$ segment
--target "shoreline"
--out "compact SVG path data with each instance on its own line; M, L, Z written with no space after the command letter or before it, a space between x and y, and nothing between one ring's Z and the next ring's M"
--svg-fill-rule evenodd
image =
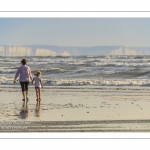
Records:
M0 122L1 124L0 128L0 132L150 132L150 126L147 124L150 123L150 120L123 120L105 121L107 120L101 121L103 120L99 121L97 120L95 121L33 121L26 123L21 121L20 124L13 122L7 124L7 122L4 123Z

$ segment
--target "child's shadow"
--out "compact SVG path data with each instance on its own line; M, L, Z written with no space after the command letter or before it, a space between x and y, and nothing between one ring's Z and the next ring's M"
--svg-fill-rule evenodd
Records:
M26 119L28 116L28 106L27 104L25 108L25 103L23 101L23 105L20 112L20 118L22 119Z
M40 117L40 106L37 102L35 110L35 115L36 117Z

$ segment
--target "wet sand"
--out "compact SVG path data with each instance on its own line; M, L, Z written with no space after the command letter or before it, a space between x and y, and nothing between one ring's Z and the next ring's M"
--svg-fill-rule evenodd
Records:
M19 87L15 86L13 87L0 86L0 95L1 99L0 106L0 122L1 126L0 131L4 132L57 132L71 131L72 132L88 132L109 131L107 132L115 131L119 132L120 131L150 131L150 89L146 87L47 87L42 90L42 101L40 107L36 107L36 102L35 91L31 86L29 89L29 97L28 108L24 109L22 106L22 94Z

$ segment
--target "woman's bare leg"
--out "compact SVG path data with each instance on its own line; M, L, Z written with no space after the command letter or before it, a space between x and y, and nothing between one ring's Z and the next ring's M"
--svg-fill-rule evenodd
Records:
M26 91L24 92L25 98L25 105L27 108L27 98Z
M23 106L26 106L27 108L27 98L26 91L24 91L23 93L22 91L24 101Z
M26 95L26 98L28 98L28 90L26 90L26 94L25 92Z
M25 98L25 92L22 92L23 98L24 100Z

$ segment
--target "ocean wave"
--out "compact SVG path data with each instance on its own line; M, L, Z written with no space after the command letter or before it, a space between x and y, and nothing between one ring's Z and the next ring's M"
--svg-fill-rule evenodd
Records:
M101 80L95 79L52 79L50 80L46 79L42 79L44 87L45 86L150 86L150 80L148 79L123 79L125 80L121 79L120 80L118 79L99 79ZM0 79L0 84L3 85L12 85L13 83L13 78L8 78L1 76ZM19 82L16 83L19 84Z
M40 56L36 57L27 57L27 66L29 66L33 75L39 69L42 73L42 78L46 79L45 85L69 85L67 86L77 85L81 86L82 85L107 85L103 80L108 81L108 85L113 85L117 85L116 79L123 81L120 85L129 85L131 84L140 85L140 81L138 81L138 84L127 82L123 80L132 80L137 79L142 80L146 79L146 80L150 78L150 69L149 71L150 63L150 56L79 56L59 57ZM14 77L17 70L21 65L20 60L21 62L22 57L0 57L0 60L5 60L0 62L0 76L4 76L6 78L0 78L1 84L9 84L12 82L9 77ZM55 78L57 79L56 82L48 79L53 79ZM59 83L57 80L61 79L63 80ZM70 79L77 79L74 81ZM142 84L145 86L147 83ZM79 79L83 79L82 81Z
M12 85L13 83L13 78L3 77L5 76L0 76L0 84L8 85Z
M106 57L94 57L86 56L88 57L83 56L77 57L70 56L68 57L34 57L28 58L27 63L30 64L38 64L36 65L45 64L43 65L50 64L57 64L80 65L86 65L86 64L94 66L95 64L95 66L99 65L104 66L108 65L121 66L150 66L150 58L138 57L140 58L136 57L134 58L127 56L127 58L125 57ZM2 64L9 64L13 63L18 64L16 63L20 64L21 59L19 59L14 57L12 58L3 59L1 58L3 61L0 62Z
M137 63L125 62L93 62L92 65L95 66L109 66L107 67L112 66L116 67L114 66L118 67L122 66L131 67L149 67L150 66L150 62L146 62L142 63L141 62Z
M59 73L64 72L64 70L60 68L56 68L44 69L42 67L41 71L45 74L49 74L54 73L58 74Z

